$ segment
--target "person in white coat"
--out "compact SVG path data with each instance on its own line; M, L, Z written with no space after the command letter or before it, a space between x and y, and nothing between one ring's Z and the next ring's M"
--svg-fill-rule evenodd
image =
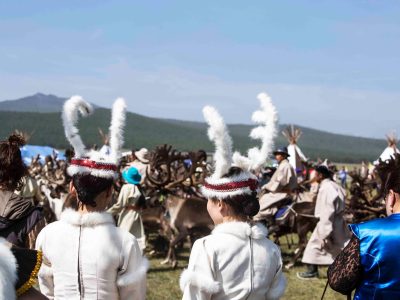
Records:
M130 167L130 168L122 172L122 176L126 183L122 187L117 202L111 207L107 211L113 215L118 215L117 226L129 232L135 236L139 244L139 246L142 252L144 251L146 245L146 241L143 223L140 214L140 199L144 200L144 197L138 185L141 183L141 176L135 167Z
M345 207L345 203L346 191L331 179L332 173L326 166L322 165L316 168L316 180L320 185L317 197L315 210L314 214L319 220L309 240L302 258L302 262L307 264L307 271L296 274L301 279L306 279L318 277L318 265L328 265L332 264L335 258L345 246L350 237L350 232L347 227L343 215Z
M282 265L280 248L267 238L268 232L265 226L260 223L253 223L248 220L258 212L259 206L255 190L256 180L253 187L236 188L237 191L248 189L253 189L250 194L245 193L234 196L229 196L229 191L224 199L218 196L208 198L207 209L216 226L211 235L201 238L194 243L191 253L188 267L181 276L180 283L184 300L195 299L229 299L233 300L240 299L279 299L285 291L286 281L282 271ZM240 176L241 170L233 167L226 177ZM205 194L209 196L212 192L212 187L208 185Z
M250 218L257 214L260 207L257 197L257 177L248 169L253 169L248 162L253 166L258 167L265 162L265 158L258 161L248 160L237 160L234 167L232 163L230 138L222 119L214 108L208 107L203 110L205 117L210 125L209 136L216 144L214 173L206 179L201 191L204 196L208 199L207 210L216 226L212 234L198 240L194 243L190 256L188 267L181 275L180 284L184 300L194 299L205 300L279 299L283 295L286 285L286 280L282 272L282 261L279 247L267 238L268 234L267 229L260 223L253 223ZM266 110L271 103L267 102L263 106ZM268 139L268 135L264 140Z
M123 100L119 99L114 103L110 131L111 138L110 143L111 151L110 155L105 155L95 151L87 152L78 134L78 130L75 126L78 112L90 112L91 105L78 96L70 98L64 105L63 116L65 132L67 137L75 151L75 156L68 167L67 172L72 178L70 186L70 194L76 198L77 204L77 211L68 209L63 212L59 221L50 224L43 229L38 236L36 245L37 249L42 251L43 262L38 275L40 291L50 299L67 300L97 299L102 300L116 299L127 300L140 300L145 299L146 285L147 260L143 258L136 238L130 233L115 226L112 215L104 211L112 199L112 185L117 176L119 153L122 141L122 130L124 123L126 106Z

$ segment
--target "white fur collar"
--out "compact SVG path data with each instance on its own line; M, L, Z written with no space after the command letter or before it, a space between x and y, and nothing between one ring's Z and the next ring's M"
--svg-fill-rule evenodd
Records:
M88 227L102 224L106 224L109 223L114 224L114 221L112 215L106 212L96 212L86 213L82 214L78 212L71 209L66 209L61 215L60 220L73 225L82 226L88 226Z
M11 300L15 299L15 290L14 285L17 279L17 274L16 270L17 266L15 257L14 256L3 238L0 238L0 299L4 299Z
M217 234L221 233L230 234L234 235L242 239L246 239L250 236L255 239L260 239L268 237L268 231L266 227L260 223L257 223L252 226L248 223L244 222L225 222L227 223L222 223L216 226L212 232L212 234Z

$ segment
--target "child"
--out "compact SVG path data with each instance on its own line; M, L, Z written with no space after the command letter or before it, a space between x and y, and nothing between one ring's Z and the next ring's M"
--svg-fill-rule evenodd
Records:
M64 104L63 118L66 135L75 150L75 156L71 161L67 171L72 178L70 192L76 199L78 203L78 210L67 209L63 212L60 220L45 227L39 235L37 242L37 248L43 251L43 263L39 273L39 280L40 290L50 299L98 299L102 300L111 299L145 299L147 262L142 256L137 242L134 236L127 232L116 227L112 216L105 211L111 200L113 182L117 176L117 167L122 140L122 129L124 125L126 108L125 103L121 98L114 103L110 135L111 153L105 155L96 151L86 152L85 148L75 126L78 118L78 110L85 113L91 112L91 106L78 96L74 96Z
M254 156L243 157L238 154L231 156L231 140L222 119L216 111L210 107L204 108L204 114L210 126L209 135L216 145L214 174L207 178L202 188L202 193L208 200L207 209L216 226L212 234L196 241L193 246L190 257L188 269L183 272L180 281L180 285L183 292L183 299L279 299L285 290L286 280L282 273L282 262L279 248L267 238L268 233L266 228L259 223L253 224L250 218L258 213L259 207L257 196L257 178L249 171L259 168L265 161L272 147L272 140L275 134L276 118L276 112L270 100L265 94L259 96L264 110L255 114L259 117L260 113L264 118L252 118L261 123L266 123L267 127L257 127L258 134L252 133L252 137L263 139L263 146L260 150L256 148L252 149Z

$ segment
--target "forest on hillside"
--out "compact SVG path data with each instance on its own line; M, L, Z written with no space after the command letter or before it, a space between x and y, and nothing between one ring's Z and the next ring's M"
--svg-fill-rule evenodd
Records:
M213 152L213 146L207 138L207 128L205 123L162 119L151 118L128 112L125 138L125 148L129 149L145 147L151 149L160 144L171 144L177 149L182 151L200 149ZM314 160L328 158L334 162L358 163L362 160L374 161L380 154L386 145L384 140L356 137L336 134L300 127L303 133L298 143L306 156ZM29 144L46 145L62 149L69 146L64 135L60 113L5 112L0 110L0 137L3 139L16 129L22 130L33 134ZM89 117L80 119L78 126L84 143L89 146L94 144L101 145L102 141L98 129L101 128L104 132L108 131L111 115L108 109L99 108ZM229 125L234 145L234 149L243 152L258 143L248 138L252 125ZM275 142L276 146L288 145L286 140L280 133ZM282 129L286 125L280 125Z

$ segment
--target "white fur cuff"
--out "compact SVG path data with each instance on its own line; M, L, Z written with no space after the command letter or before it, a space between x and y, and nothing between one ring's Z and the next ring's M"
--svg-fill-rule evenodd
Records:
M141 263L138 267L133 274L129 272L129 276L122 276L118 278L117 282L117 286L122 287L123 287L136 284L142 281L146 276L147 271L149 268L149 263L147 259L143 257Z
M218 293L221 289L221 285L220 283L210 279L201 277L197 274L187 269L182 272L182 273L180 277L180 282L179 282L181 290L184 291L185 287L189 284L192 285L209 294L213 294Z
M15 290L14 285L17 279L16 268L17 268L16 264L16 260L11 251L6 244L4 240L0 238L0 299L4 299L11 300L15 299Z

